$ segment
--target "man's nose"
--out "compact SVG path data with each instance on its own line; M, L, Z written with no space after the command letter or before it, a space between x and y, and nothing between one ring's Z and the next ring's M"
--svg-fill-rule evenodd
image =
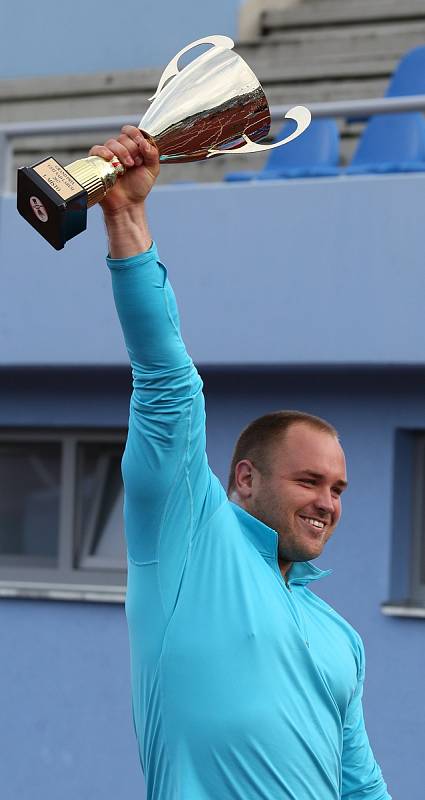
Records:
M316 497L316 505L319 510L323 513L333 513L334 509L334 500L332 496L331 489L328 487L320 487L320 488Z

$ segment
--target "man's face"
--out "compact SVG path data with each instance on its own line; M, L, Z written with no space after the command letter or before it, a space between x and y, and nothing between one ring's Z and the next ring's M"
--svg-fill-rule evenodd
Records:
M293 424L271 450L268 461L268 469L262 474L251 464L251 479L245 486L247 497L240 496L246 510L279 533L279 559L281 567L292 562L310 560L318 557L332 534L341 516L341 494L347 484L345 459L343 451L336 437L325 431L321 431L302 422Z

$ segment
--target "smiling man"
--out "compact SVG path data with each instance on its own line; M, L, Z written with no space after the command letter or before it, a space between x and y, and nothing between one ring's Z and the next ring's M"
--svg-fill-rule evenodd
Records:
M335 428L327 422L315 416L295 411L282 411L265 415L251 423L242 433L236 445L231 465L228 488L229 498L278 533L278 551L280 571L286 577L292 563L317 558L336 527L341 515L341 494L347 486L345 457Z
M232 463L228 494L211 471L206 457L205 418L202 382L182 340L174 293L147 226L144 202L159 173L158 154L137 129L126 125L119 136L90 151L109 160L117 156L129 170L102 202L108 238L114 296L134 374L128 437L123 462L128 572L126 609L130 638L133 717L149 800L391 800L366 735L362 711L364 656L362 642L354 629L308 587L327 574L309 562L318 556L337 525L341 511L341 493L346 485L345 459L334 428L321 419L296 412L275 412L252 423L240 436Z

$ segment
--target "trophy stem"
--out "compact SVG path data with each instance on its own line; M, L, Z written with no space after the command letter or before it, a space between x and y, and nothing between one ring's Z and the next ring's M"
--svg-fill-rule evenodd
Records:
M90 157L78 160L64 167L73 177L87 192L88 197L87 202L87 207L91 207L103 199L107 192L115 183L118 177L124 173L125 169L121 163L116 159L112 161L107 161L97 156L90 156Z

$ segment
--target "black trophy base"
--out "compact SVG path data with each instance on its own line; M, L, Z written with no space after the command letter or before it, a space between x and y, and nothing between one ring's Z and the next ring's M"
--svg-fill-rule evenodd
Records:
M34 228L57 250L62 249L67 241L85 230L87 225L87 191L54 159L50 157L30 167L23 167L18 170L17 193L17 209L27 222Z

